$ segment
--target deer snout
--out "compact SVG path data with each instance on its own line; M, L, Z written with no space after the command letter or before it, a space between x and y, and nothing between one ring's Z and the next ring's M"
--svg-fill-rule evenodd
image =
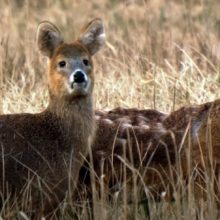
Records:
M69 80L70 88L71 88L73 92L74 91L78 93L79 92L84 92L85 89L87 89L89 83L88 82L88 78L85 72L81 69L78 69L74 71L70 76Z
M82 83L87 81L87 79L86 75L83 71L79 70L78 70L74 73L73 78L74 78L73 82L78 83Z

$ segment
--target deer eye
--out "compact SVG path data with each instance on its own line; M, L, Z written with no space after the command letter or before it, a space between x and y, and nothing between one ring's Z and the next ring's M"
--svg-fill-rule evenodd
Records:
M87 59L83 59L83 64L86 66L90 65L89 64L89 60Z
M66 62L64 61L60 61L58 64L60 68L64 68L66 66Z

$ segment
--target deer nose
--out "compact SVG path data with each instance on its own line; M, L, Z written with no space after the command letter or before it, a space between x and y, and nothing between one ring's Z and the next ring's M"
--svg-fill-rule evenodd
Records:
M74 82L77 83L81 83L86 82L86 76L84 72L79 70L75 72L74 75Z

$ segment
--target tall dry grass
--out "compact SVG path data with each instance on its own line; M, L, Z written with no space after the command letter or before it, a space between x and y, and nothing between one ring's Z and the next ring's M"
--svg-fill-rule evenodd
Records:
M41 0L37 1L21 0L10 1L6 0L0 0L0 7L0 96L0 113L38 112L46 107L48 99L46 76L46 60L39 55L35 42L35 35L38 23L43 20L53 21L63 32L69 41L73 40L82 25L92 18L101 17L105 22L107 37L107 43L105 48L95 59L96 74L95 99L95 106L99 109L108 109L119 106L127 107L152 108L168 112L181 106L193 103L201 103L217 99L220 91L219 60L220 62L220 4L218 0L200 1L185 0L181 1L173 0L169 1L159 0L152 1L136 0L121 1L109 0L78 1L74 0ZM132 219L160 219L216 219L217 215L211 199L209 203L201 205L198 212L193 196L184 200L178 199L171 204L149 200L142 203L138 201L134 205L116 202L108 203L95 197L93 207L84 201L79 205L73 205L69 214L63 213L63 219L70 219L74 216L79 219L89 219L96 212L95 219L125 219L125 217ZM23 219L28 218L25 213L20 212L19 218ZM13 212L13 210L6 209L2 212L2 219L6 212Z

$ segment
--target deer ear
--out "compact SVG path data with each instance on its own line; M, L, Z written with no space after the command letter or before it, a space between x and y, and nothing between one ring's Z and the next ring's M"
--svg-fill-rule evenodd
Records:
M88 23L88 25L84 28L80 37L79 40L89 51L91 55L95 54L97 52L102 48L105 43L105 32L103 23L101 19L97 18Z
M37 44L39 49L42 54L48 57L52 57L53 54L56 48L59 44L63 43L63 38L58 28L53 24L49 22L45 21L46 22L41 22L38 27L37 34L36 39L37 37Z

